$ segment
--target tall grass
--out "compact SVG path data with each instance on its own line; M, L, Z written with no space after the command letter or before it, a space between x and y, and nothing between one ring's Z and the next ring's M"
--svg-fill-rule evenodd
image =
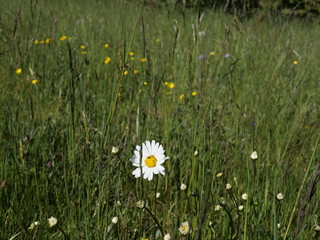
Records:
M297 21L269 23L255 18L243 22L236 17L206 10L203 14L186 9L186 14L119 1L70 1L5 1L0 17L0 87L1 110L0 235L0 239L163 239L163 235L170 234L173 240L183 238L178 229L182 222L188 221L192 229L185 239L310 239L316 236L315 227L318 223L320 193L317 189L319 153L319 69L318 58L320 54L319 29L315 24ZM170 159L165 162L166 176L156 176L152 181L136 179L131 173L134 169L129 160L135 146L152 139L162 143ZM58 219L58 224L50 229L47 219L52 216ZM142 199L146 205L139 209L135 203ZM256 150L259 158L253 161L250 156ZM120 149L115 155L110 151L114 146ZM119 218L116 224L110 222L115 215ZM283 193L284 200L277 199L277 193ZM188 187L183 191L179 188L183 182ZM40 225L29 229L36 220ZM14 73L17 68L23 69L21 74ZM105 65L105 58L110 57L111 61ZM226 189L227 182L232 185L232 189ZM248 201L241 197L246 192Z

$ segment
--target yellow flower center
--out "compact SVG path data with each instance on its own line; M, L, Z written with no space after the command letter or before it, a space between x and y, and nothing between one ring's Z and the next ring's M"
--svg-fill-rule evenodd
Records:
M157 160L155 156L153 155L148 156L145 160L145 163L147 167L152 168L156 166Z

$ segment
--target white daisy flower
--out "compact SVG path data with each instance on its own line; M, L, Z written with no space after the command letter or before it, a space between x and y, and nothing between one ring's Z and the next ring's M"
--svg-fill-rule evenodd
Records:
M180 188L182 191L186 190L187 187L183 182L180 187Z
M276 196L276 198L280 201L284 199L284 194L280 192L280 194L279 192Z
M118 217L113 217L111 221L113 224L117 224L118 221Z
M241 196L243 200L247 200L248 198L248 194L247 193L243 193L245 194L241 194L243 195Z
M152 142L148 141L142 144L142 159L141 156L141 148L140 146L136 146L136 148L134 152L134 156L129 160L133 163L133 166L138 167L131 173L137 178L139 178L142 174L144 179L149 179L147 180L151 181L153 177L153 174L159 174L165 175L165 169L161 164L165 162L169 157L164 156L164 150L161 144L157 143L153 139Z
M251 159L253 160L257 160L258 158L258 156L257 151L253 151L250 156Z
M50 228L55 226L58 222L59 221L55 218L51 216L48 220L48 221Z
M184 222L183 222L179 228L180 233L183 235L187 235L189 233L190 229L188 221Z
M164 237L164 240L171 240L171 238L170 234L166 234Z

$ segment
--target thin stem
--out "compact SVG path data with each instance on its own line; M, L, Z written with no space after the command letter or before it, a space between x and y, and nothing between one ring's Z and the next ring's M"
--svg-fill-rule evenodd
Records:
M148 208L144 206L143 210L144 208L150 215L156 223L156 224L158 227L161 233L163 239L164 235L162 227L159 222L155 215L153 214L152 213Z

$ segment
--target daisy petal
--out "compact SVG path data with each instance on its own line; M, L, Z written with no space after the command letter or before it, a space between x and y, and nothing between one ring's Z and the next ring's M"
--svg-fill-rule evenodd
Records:
M147 153L148 151L147 155L148 153L148 156L153 154L153 150L152 152L153 149L152 149L150 141L146 141Z
M132 173L136 178L139 178L141 175L141 169L140 168L136 168Z
M148 178L151 172L151 170L150 169L146 167L146 169L147 170L143 171L143 178L146 179Z
M159 169L156 167L153 168L153 173L155 174L159 174Z
M150 173L148 177L148 180L151 181L153 177L153 172L151 170Z
M155 141L153 140L152 139L151 146L151 147L153 151L157 149L155 145Z
M142 146L142 155L143 161L148 155L149 157L149 153L147 147L145 143L143 143Z

